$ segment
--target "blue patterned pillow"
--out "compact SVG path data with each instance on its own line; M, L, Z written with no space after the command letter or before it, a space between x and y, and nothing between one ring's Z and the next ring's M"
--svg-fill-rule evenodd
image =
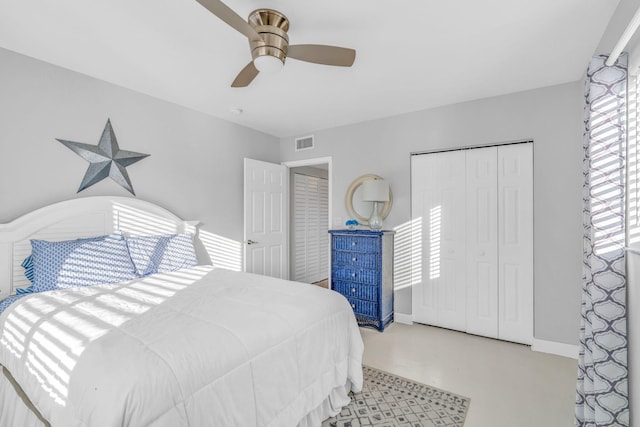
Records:
M25 277L33 284L34 280L33 265L33 259L32 255L30 255L26 258L25 258L21 265L25 270L24 273Z
M20 265L25 269L24 273L25 277L31 282L30 286L26 288L16 288L16 294L19 295L33 293L34 272L33 271L34 267L33 266L33 259L32 255L27 256Z
M28 286L30 287L24 288L16 288L16 294L19 295L32 293L34 292L34 288L33 285Z
M34 269L34 279L33 292L39 292L64 288L102 284L117 283L134 279L136 277L133 264L129 255L125 241L120 233L92 238L57 242L50 242L42 240L31 240Z
M175 271L180 269L197 265L197 259L193 243L193 235L186 233L181 234L131 237L126 237L129 252L136 269L136 273L141 276L145 276L151 274Z

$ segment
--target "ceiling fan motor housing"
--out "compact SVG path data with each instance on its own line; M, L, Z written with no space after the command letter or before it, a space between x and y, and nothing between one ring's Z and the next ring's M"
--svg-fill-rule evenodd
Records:
M249 15L248 22L260 35L263 39L258 41L249 39L250 46L253 59L263 56L271 56L277 58L284 63L287 56L289 41L287 33L289 26L289 21L286 16L279 12L271 9L259 9L254 11Z

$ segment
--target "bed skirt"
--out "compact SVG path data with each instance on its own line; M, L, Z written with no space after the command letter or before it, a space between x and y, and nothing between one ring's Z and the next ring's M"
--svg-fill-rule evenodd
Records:
M0 365L0 408L12 408L12 410L0 410L0 426L42 427L51 427L49 423L44 423L34 411L35 409L20 387L12 382L11 377L7 370Z
M43 427L52 427L49 423L41 419L33 405L18 385L13 383L10 379L10 374L0 364L0 404L0 408L14 408L10 411L4 410L0 411L0 426ZM335 387L319 406L305 416L296 427L317 427L321 426L322 421L341 412L342 407L347 405L350 401L349 393L352 389L351 383L348 379L346 385Z

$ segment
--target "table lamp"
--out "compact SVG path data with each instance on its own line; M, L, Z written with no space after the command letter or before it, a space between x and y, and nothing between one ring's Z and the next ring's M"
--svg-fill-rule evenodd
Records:
M373 207L371 216L369 220L369 225L371 230L377 231L381 230L383 221L380 215L378 203L381 202L389 202L389 185L384 179L373 179L362 182L363 196L362 200L365 201L373 202Z

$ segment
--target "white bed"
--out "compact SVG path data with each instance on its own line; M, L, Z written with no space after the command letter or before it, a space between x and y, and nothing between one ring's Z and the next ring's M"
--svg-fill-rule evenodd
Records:
M313 286L207 266L198 266L169 273L154 275L124 283L73 288L32 294L12 304L0 317L0 361L4 374L0 376L0 426L7 426L260 426L315 426L349 402L348 391L362 388L362 341L350 306L340 294ZM28 252L30 237L60 240L106 234L116 230L139 235L179 232L193 225L154 205L131 198L93 197L64 202L38 210L0 228L0 299L29 283L22 276L20 264Z

